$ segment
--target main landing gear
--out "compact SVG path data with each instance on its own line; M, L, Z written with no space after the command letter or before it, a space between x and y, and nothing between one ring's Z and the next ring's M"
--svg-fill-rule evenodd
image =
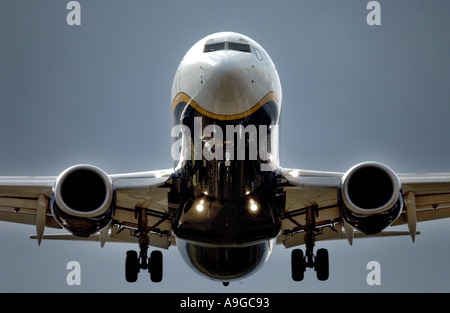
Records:
M136 251L128 250L126 256L125 270L126 272L126 280L129 282L134 282L137 280L140 269L148 270L150 274L150 278L152 282L162 282L162 255L161 251L152 251L151 255L147 263L146 252L144 257L142 257L142 250L139 258Z
M137 231L135 231L138 237L140 250L139 257L137 252L133 250L127 251L125 265L125 277L128 282L134 282L137 280L140 269L149 270L151 282L161 282L163 274L163 261L162 252L157 250L151 252L150 258L147 258L149 240L147 222L147 217L145 209L136 208L136 212L139 226Z
M291 253L291 267L292 279L295 281L302 281L307 267L315 269L318 280L324 281L328 279L329 275L329 264L328 251L325 249L318 249L316 254L314 257L314 247L316 230L315 219L315 207L311 207L306 209L306 226L304 227L305 233L306 255L304 256L302 249L294 249Z
M328 279L329 275L329 270L328 251L325 249L318 249L316 256L313 255L312 251L307 253L305 258L302 249L294 249L291 254L291 261L292 279L295 281L302 281L307 267L315 269L318 280L324 281Z

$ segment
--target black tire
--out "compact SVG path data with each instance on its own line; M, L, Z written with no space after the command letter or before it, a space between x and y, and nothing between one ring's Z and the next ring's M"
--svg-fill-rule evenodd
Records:
M291 253L291 269L292 279L295 281L302 281L304 278L304 273L306 268L305 263L304 255L302 250L300 249L293 249Z
M315 267L316 273L318 280L323 281L327 280L329 277L329 260L328 251L325 249L318 249L317 252L315 263Z
M149 259L149 266L150 278L152 282L161 282L163 277L163 263L162 252L157 250L153 251L152 252Z
M125 277L128 283L129 282L136 282L138 276L139 270L139 261L138 256L136 251L130 250L126 252L125 271Z

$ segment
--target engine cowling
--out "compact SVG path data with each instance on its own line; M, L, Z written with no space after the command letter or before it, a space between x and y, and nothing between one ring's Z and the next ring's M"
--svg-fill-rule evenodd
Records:
M347 171L342 178L341 185L339 189L339 199L341 215L348 224L366 234L375 234L380 232L391 224L397 219L401 212L403 207L403 201L401 189L401 183L398 177L393 170L383 164L375 162L364 162L354 166Z
M114 191L111 179L105 172L95 166L82 164L71 167L62 172L57 178L53 190L51 200L51 208L53 215L59 224L76 236L87 237L106 227L111 222L114 212Z

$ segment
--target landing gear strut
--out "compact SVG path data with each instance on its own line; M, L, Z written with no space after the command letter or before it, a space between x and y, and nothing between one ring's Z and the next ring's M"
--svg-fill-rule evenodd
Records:
M318 208L313 206L306 209L306 215L305 237L306 251L305 257L301 249L294 249L291 254L291 267L292 279L295 281L302 281L307 267L314 268L318 279L322 281L327 280L329 276L329 266L328 251L325 249L318 249L316 254L314 257L315 231L316 233L315 216L315 210Z
M138 236L140 250L139 257L136 251L132 250L127 251L125 265L125 274L127 282L136 282L140 269L149 270L151 282L160 282L162 279L163 267L162 252L156 250L151 252L150 258L147 258L148 252L149 241L147 221L147 214L144 208L136 208L136 213L138 221L138 228L135 232Z

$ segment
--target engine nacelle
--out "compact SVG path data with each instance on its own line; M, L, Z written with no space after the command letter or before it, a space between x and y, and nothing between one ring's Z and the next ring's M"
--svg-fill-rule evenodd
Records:
M401 189L401 183L397 175L390 168L383 164L374 162L365 162L356 165L348 170L342 178L341 185L338 192L339 196L340 209L341 215L348 224L366 234L375 234L380 232L395 221L401 213L403 206L403 201Z
M114 191L111 179L105 172L98 168L91 165L76 165L67 169L58 176L54 185L51 200L51 209L54 217L59 224L76 236L87 237L106 227L111 222L114 212Z

